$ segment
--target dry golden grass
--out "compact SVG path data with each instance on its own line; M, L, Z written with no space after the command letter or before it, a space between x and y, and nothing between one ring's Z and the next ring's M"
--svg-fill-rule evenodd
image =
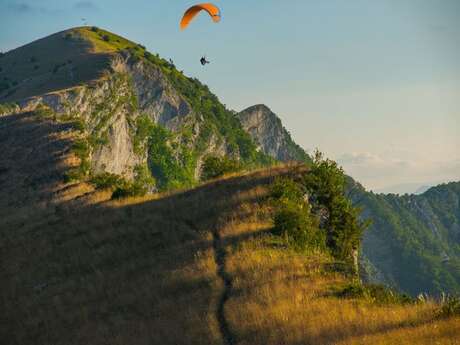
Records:
M348 282L345 277L329 269L332 260L323 254L317 253L301 255L279 245L269 236L264 236L243 241L228 250L227 269L233 277L233 296L226 305L226 313L238 344L435 344L460 344L460 318L442 321L434 318L436 305L428 303L424 304L394 305L381 306L365 300L337 298L332 292L336 286L343 286ZM234 233L241 233L241 224L234 227ZM261 230L265 229L267 225L261 224ZM227 231L230 237L233 231Z
M0 279L2 286L0 293L0 338L4 344L221 344L229 343L250 344L455 344L460 335L459 319L437 321L433 319L434 304L399 306L378 306L365 301L338 299L331 294L331 287L347 283L346 278L330 269L333 260L320 252L302 256L286 248L268 235L271 224L267 215L270 210L264 202L267 195L267 185L277 176L295 173L306 168L296 166L278 167L215 180L191 190L108 202L109 191L94 191L92 186L85 184L64 185L61 180L65 167L73 164L66 152L72 138L55 135L63 125L37 121L32 117L18 115L2 118L0 150L6 153L0 157ZM222 277L232 279L229 286ZM224 300L222 321L220 308Z
M82 84L101 78L110 61L113 49L99 50L95 48L95 42L91 38L82 34L90 29L77 28L63 31L35 41L6 53L0 61L1 72L0 78L14 82L15 86L0 93L0 102L10 102L76 87ZM72 39L66 39L66 35L71 35Z

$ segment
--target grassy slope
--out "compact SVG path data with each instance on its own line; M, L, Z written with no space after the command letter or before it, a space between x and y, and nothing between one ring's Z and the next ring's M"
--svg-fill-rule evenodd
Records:
M109 66L112 54L124 49L131 49L141 55L144 49L137 44L122 37L101 29L94 31L89 27L80 27L67 30L51 35L10 51L0 57L0 103L12 102L26 98L64 89L87 83L100 78ZM2 90L1 86L6 83L10 84L10 88ZM105 35L109 41L103 40Z
M7 116L0 119L2 132L1 150L14 146L17 151L1 158L0 165L4 168L1 182L4 186L13 176L22 176L16 186L27 186L24 190L1 189L2 211L9 214L0 219L1 238L0 255L1 304L0 337L10 344L223 344L222 333L229 343L254 344L325 344L335 343L362 344L431 344L436 340L440 344L454 344L460 335L460 319L433 320L433 304L381 307L362 300L341 300L331 294L332 289L347 282L346 278L330 269L333 260L325 255L300 255L291 251L267 234L271 226L263 201L267 194L267 185L276 176L294 173L292 168L276 168L210 182L193 190L138 199L107 201L108 192L94 192L84 184L64 185L55 169L72 165L72 159L66 155L67 139L60 137L62 129L49 121L41 122L31 117ZM22 195L32 179L38 190ZM53 145L43 139L55 137L57 141Z
M9 82L12 87L0 93L0 102L10 102L70 87L99 78L103 69L107 67L109 61L107 52L94 53L91 43L87 40L78 38L76 34L77 30L67 30L36 41L6 53L0 60L0 82ZM65 39L67 34L72 34L72 39Z

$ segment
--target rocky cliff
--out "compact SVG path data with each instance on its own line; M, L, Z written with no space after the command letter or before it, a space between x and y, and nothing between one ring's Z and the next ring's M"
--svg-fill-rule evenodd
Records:
M261 150L272 157L284 162L293 161L309 162L312 161L302 148L293 141L288 131L285 129L277 115L272 112L266 105L260 104L249 107L238 114L243 127L251 136L256 142Z
M131 180L141 171L150 170L159 183L175 186L192 184L198 179L203 158L207 155L229 155L252 164L263 155L258 153L251 139L231 112L227 110L209 90L197 80L186 77L170 62L148 52L144 47L101 29L84 27L68 30L45 38L5 54L0 61L1 70L0 77L13 83L7 83L0 92L0 114L7 115L25 113L30 113L59 122L72 122L78 124L80 147L84 146L78 155L82 162L82 168L72 176L79 179L105 173L115 174ZM63 63L37 65L32 68L30 62L48 61L46 51L59 49L65 52ZM153 146L150 140L152 131L161 132L162 141ZM16 71L30 69L34 70L28 78Z

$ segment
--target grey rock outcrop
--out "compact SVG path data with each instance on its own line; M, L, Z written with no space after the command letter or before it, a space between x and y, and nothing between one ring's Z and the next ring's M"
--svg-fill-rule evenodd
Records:
M294 143L289 133L283 126L280 119L266 106L262 104L249 107L238 114L238 116L244 129L249 133L259 146L260 150L272 157L283 162L296 161L309 162L310 158L301 147Z
M106 72L104 77L87 84L18 101L16 106L8 112L14 113L34 111L44 106L51 109L57 119L68 118L79 119L84 122L87 134L95 143L92 147L90 155L90 163L93 172L98 173L106 172L121 175L129 179L134 177L134 168L147 162L148 154L146 145L140 151L134 149L133 136L136 131L136 119L141 115L148 116L153 123L161 125L178 135L177 141L180 141L181 130L185 127L191 128L192 135L189 139L189 145L193 146L200 133L204 120L201 114L195 113L184 97L178 93L159 67L133 58L128 54L117 54L112 57L110 69ZM218 138L214 133L210 135L209 144L197 161L195 177L199 176L203 158L207 154L223 155L227 153L226 139Z

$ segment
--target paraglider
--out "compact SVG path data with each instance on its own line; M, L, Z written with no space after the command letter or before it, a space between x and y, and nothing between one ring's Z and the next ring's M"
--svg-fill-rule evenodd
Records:
M186 10L181 20L180 25L181 31L187 28L191 22L200 12L204 11L208 13L212 20L216 23L220 22L221 18L221 13L218 7L211 3L205 3L199 4L193 6ZM204 66L210 63L204 55L200 60L201 65Z
M217 23L221 20L221 13L219 8L215 5L211 3L205 3L199 4L193 6L186 10L184 14L180 23L180 28L183 30L187 28L192 20L202 11L206 11L211 17L214 22Z
M210 61L207 61L205 56L203 56L200 60L201 65L204 66L205 66L205 65L210 63Z

